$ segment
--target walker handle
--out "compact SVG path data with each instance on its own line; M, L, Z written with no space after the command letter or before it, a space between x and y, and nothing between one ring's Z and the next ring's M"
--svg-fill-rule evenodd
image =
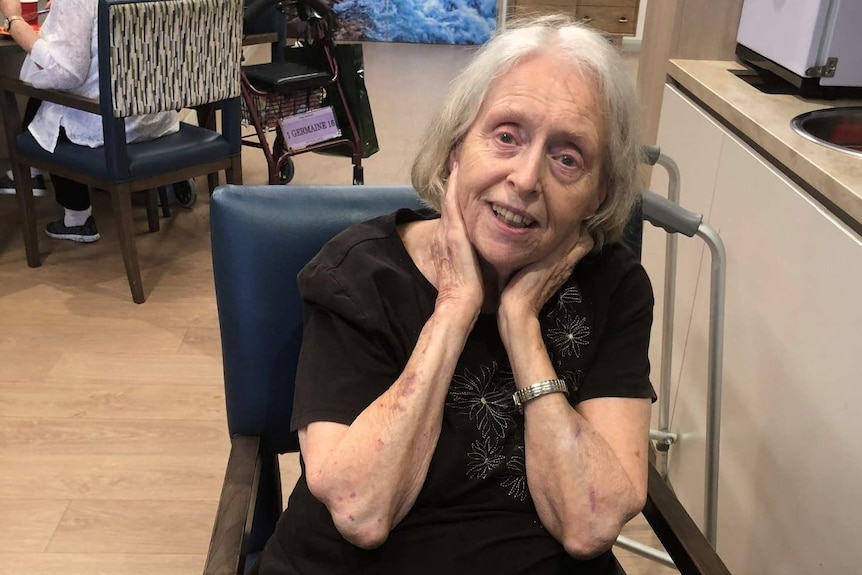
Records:
M681 233L692 238L698 231L703 219L702 215L690 211L651 191L644 191L642 195L642 208L643 218L658 227L662 228L670 233Z
M661 154L661 150L659 146L651 145L643 145L642 148L645 163L653 167L658 161Z

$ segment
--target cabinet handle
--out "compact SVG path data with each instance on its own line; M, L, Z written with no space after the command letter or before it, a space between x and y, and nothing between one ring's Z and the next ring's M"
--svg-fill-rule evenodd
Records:
M593 21L593 18L589 16L584 16L583 18L582 16L581 22L585 24L588 24Z
M619 18L618 21L621 24L625 24L629 22L628 18L624 16L623 16Z

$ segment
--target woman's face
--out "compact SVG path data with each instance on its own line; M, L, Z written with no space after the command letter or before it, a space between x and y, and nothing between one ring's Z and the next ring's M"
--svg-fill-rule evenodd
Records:
M459 202L470 239L479 256L504 278L529 264L542 259L563 243L571 245L580 234L583 220L594 213L603 199L599 184L603 150L601 106L595 81L581 76L578 71L553 54L538 54L522 61L491 86L476 119L454 152L458 165L457 177Z

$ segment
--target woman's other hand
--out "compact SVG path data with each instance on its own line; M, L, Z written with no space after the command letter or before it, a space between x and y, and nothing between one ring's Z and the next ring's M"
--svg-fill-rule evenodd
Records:
M502 291L498 318L501 323L512 319L511 326L517 326L525 319L538 317L538 313L548 300L566 281L577 263L592 250L594 243L593 239L584 229L583 224L580 233L572 242L563 243L544 258L521 269L512 277Z
M470 241L458 201L457 184L458 163L454 162L447 184L446 190L441 207L441 218L431 243L431 255L434 263L438 293L437 306L453 304L478 316L484 300L482 277L475 251Z

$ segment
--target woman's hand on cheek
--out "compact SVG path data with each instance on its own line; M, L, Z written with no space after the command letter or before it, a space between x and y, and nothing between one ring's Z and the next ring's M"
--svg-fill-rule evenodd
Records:
M455 161L448 180L441 207L441 218L431 245L431 253L436 271L438 292L437 305L452 303L478 315L484 301L483 285L477 257L468 236L458 200L457 179L458 165Z
M582 227L580 233L573 240L563 243L542 259L521 269L509 280L501 295L501 300L498 316L501 320L509 319L519 321L536 316L548 300L566 281L577 263L592 250L595 241Z

